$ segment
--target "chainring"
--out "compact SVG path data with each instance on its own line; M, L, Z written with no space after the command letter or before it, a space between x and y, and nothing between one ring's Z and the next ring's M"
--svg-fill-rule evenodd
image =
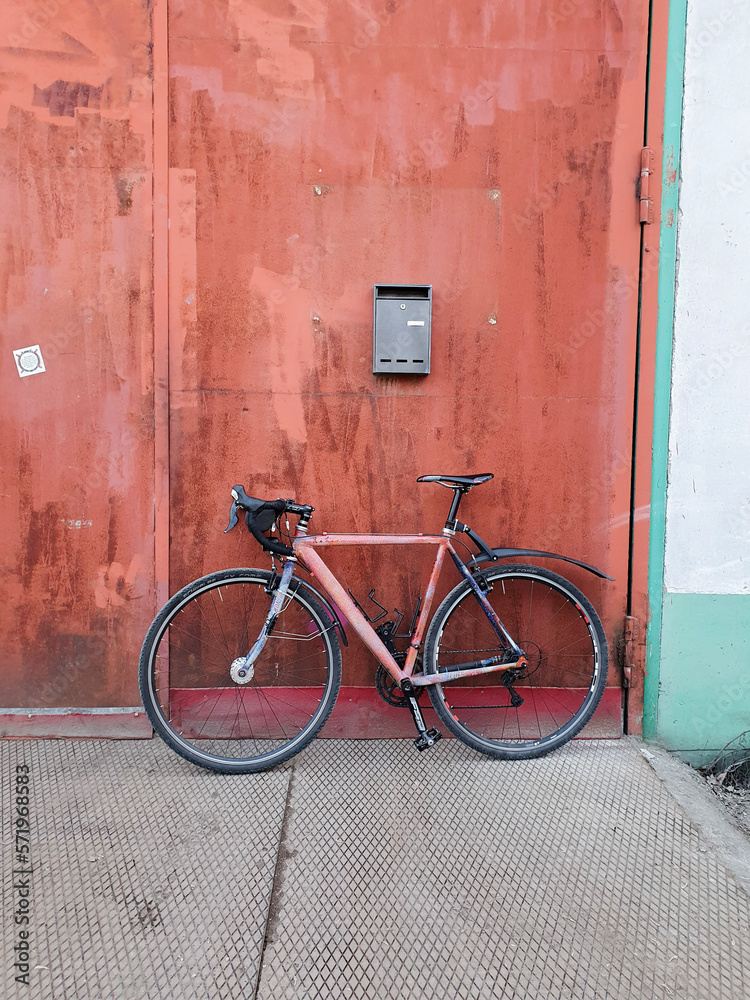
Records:
M406 708L408 707L405 696L397 683L385 669L382 665L379 665L376 672L375 679L375 686L379 695L386 703L395 707ZM419 700L424 691L424 688L417 688L415 692L416 699Z

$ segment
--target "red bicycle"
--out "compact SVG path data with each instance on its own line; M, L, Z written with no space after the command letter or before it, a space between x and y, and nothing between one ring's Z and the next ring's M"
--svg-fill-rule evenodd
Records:
M441 534L307 534L314 507L289 500L262 500L248 496L241 485L233 487L229 532L243 512L249 531L272 555L272 570L243 568L224 570L196 580L175 594L157 615L146 636L140 658L139 679L143 703L154 728L173 750L196 765L231 774L262 771L289 759L309 743L331 714L341 683L341 642L348 646L342 615L379 661L375 684L384 701L410 709L417 730L416 747L425 751L441 738L440 731L426 726L418 701L425 688L439 720L460 740L486 755L512 759L538 757L559 747L580 732L592 716L602 696L607 679L608 649L601 622L589 600L565 578L537 566L503 561L531 556L565 560L606 579L613 579L591 565L554 553L525 549L491 548L457 516L460 501L468 491L494 477L487 474L470 476L423 476L417 481L437 483L454 491L450 510ZM318 552L327 546L433 545L436 556L424 598L418 602L402 651L395 648L399 621L379 622L386 610L371 619L330 570ZM449 556L462 578L429 618L445 555ZM465 563L451 541L466 534L479 552ZM297 569L307 570L315 584L297 575ZM293 537L288 516L299 518ZM282 557L280 573L273 556ZM284 517L286 541L279 524Z

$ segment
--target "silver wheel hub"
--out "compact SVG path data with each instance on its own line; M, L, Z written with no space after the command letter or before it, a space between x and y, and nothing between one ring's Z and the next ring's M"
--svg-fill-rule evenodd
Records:
M234 682L241 685L249 683L253 679L254 673L254 665L246 666L247 657L239 657L232 662L230 670L230 676Z

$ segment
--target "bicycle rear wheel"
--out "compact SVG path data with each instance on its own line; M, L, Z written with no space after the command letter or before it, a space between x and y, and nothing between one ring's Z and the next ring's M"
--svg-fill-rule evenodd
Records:
M335 703L341 680L341 651L331 616L300 581L293 578L284 604L265 646L242 685L230 677L231 662L248 654L264 624L280 578L264 570L235 569L218 572L195 581L173 596L156 617L147 634L140 657L139 678L142 700L155 730L174 751L195 764L224 773L246 773L264 770L288 759L305 747L322 727Z
M581 592L561 576L541 568L524 565L510 565L488 569L476 576L488 588L487 597L497 614L530 662L523 670L498 672L427 687L435 712L456 737L481 752L499 758L529 758L541 756L564 744L583 729L599 703L607 681L608 653L604 631L595 610ZM425 642L425 671L440 672L453 666L501 653L505 650L469 585L463 581L443 601L432 620Z

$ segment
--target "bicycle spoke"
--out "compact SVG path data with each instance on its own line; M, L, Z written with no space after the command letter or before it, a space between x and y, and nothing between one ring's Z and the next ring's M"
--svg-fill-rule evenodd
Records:
M469 744L494 756L538 756L568 739L584 725L601 697L606 677L606 645L600 632L595 630L596 612L589 606L584 615L585 598L560 576L539 568L510 566L484 571L490 587L486 595L495 612L526 655L527 666L462 678L427 688L434 708L446 725ZM431 671L449 670L458 657L485 656L501 646L490 647L487 623L478 612L476 596L464 583L453 590L437 612L426 641L425 657Z
M188 759L218 770L250 771L263 769L292 755L313 737L333 707L340 680L340 653L337 640L326 614L312 597L297 593L297 584L288 590L272 634L268 637L241 684L231 679L232 662L247 655L263 629L274 594L268 592L269 581L281 579L261 570L224 571L206 579L206 585L187 589L187 596L176 595L162 613L164 624L150 647L144 646L141 664L141 686L152 723L171 746ZM169 677L169 687L163 689L163 705L154 700L160 675ZM162 662L168 666L168 675L162 672Z

